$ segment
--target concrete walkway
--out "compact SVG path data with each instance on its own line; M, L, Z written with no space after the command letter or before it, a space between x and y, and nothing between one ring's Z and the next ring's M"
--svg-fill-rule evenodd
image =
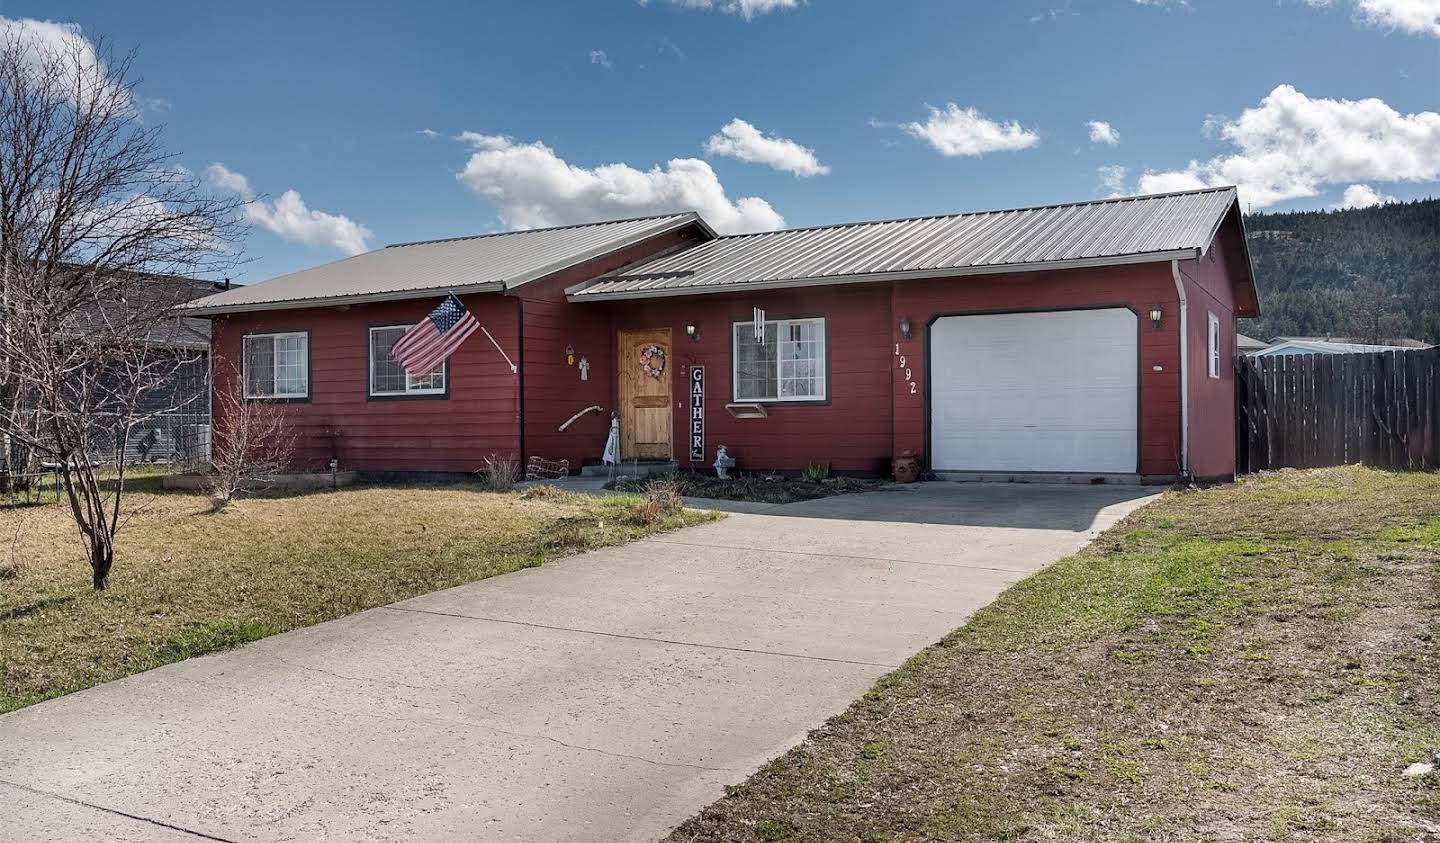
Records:
M937 483L775 507L425 596L121 680L0 717L0 840L343 840L392 839L620 840L658 837L855 699L879 677L955 627L1012 583L1074 550L1148 499L1149 491L1133 488Z

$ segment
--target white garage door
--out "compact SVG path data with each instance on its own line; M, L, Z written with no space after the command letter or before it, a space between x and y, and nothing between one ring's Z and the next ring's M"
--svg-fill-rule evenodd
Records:
M944 317L931 327L930 362L932 467L936 470L975 471L1133 473L1137 470L1138 360L1136 315L1126 308L1094 310Z

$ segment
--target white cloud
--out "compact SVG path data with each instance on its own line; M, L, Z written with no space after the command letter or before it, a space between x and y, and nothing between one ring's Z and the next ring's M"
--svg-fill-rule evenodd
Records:
M1097 168L1100 186L1106 193L1107 197L1121 196L1126 194L1126 181L1128 174L1128 168L1122 165L1110 165Z
M235 194L246 200L242 213L246 221L288 240L306 245L331 247L351 255L369 250L368 241L372 234L369 229L345 216L332 214L309 208L296 190L286 190L277 200L269 201L256 197L246 177L216 161L205 170L206 181L215 189Z
M1376 97L1359 101L1312 98L1285 84L1274 89L1259 105L1245 110L1238 118L1221 120L1213 124L1219 138L1230 143L1236 151L1204 161L1191 161L1184 169L1145 173L1139 181L1142 193L1232 184L1240 185L1243 202L1252 207L1265 207L1288 200L1317 196L1329 185L1363 182L1419 182L1440 180L1440 112L1401 114Z
M776 10L796 8L804 4L804 0L665 0L665 2L685 8L709 11L716 10L729 14L739 15L748 21L757 16L766 14ZM651 0L636 0L641 6L648 5Z
M977 156L988 152L1023 150L1040 144L1040 134L1024 127L1014 120L1003 123L990 119L973 107L961 108L952 101L943 110L928 106L930 114L926 121L904 123L900 126L914 136L925 141L946 157Z
M1190 3L1186 0L1133 0L1136 4L1144 6L1167 8L1190 8Z
M60 81L66 90L75 92L77 79L93 79L95 73L104 73L104 64L93 43L86 38L79 24L26 18L14 19L0 16L0 42L19 44L23 50L23 59L33 72L44 62L57 58L70 67L66 77ZM132 108L136 107L128 92L120 92ZM111 88L106 93L115 93L117 89Z
M1089 121L1087 124L1089 132L1089 139L1092 144L1103 144L1113 146L1118 145L1120 141L1120 134L1110 123L1103 121Z
M1357 9L1361 19L1372 25L1401 30L1411 33L1440 37L1440 0L1358 0Z
M416 131L416 133L428 139L436 139L440 137L440 133L430 128L423 128Z
M1340 202L1336 207L1342 209L1364 208L1398 201L1396 197L1380 193L1368 185L1362 184L1357 184L1347 187Z
M217 161L209 165L205 172L205 179L213 187L224 192L236 194L247 200L254 199L254 194L249 184L247 177L236 171L231 170Z
M614 63L605 51L596 49L589 52L589 60L592 65L597 65L606 70L613 70Z
M776 170L804 177L829 174L830 168L820 162L812 150L792 140L774 135L767 136L751 124L739 118L734 118L717 133L708 139L704 147L706 154L723 156L750 163L766 164Z
M621 162L587 168L569 164L542 142L518 143L506 136L464 132L458 138L471 146L472 154L457 178L473 191L493 202L505 223L515 229L582 223L615 218L691 210L697 211L716 229L729 234L782 228L785 220L763 199L751 196L729 200L711 165L700 159L678 158L644 172Z

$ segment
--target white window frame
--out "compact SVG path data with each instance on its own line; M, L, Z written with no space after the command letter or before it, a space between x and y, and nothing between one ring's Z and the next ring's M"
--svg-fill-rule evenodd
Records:
M443 362L438 373L440 377L439 387L417 387L413 385L420 380L406 371L406 381L404 390L377 391L374 384L375 370L374 343L373 336L376 331L407 329L412 326L409 324L370 326L367 335L367 384L369 396L379 398L433 395L446 395L448 386L448 360Z
M286 332L256 333L243 335L241 347L241 375L245 398L255 400L284 399L305 399L309 397L310 375L309 331L290 331ZM251 392L249 373L250 366L249 343L258 340L268 340L271 344L272 384L278 384L280 380L278 369L278 357L274 352L274 345L277 340L294 337L302 338L302 362L305 378L305 387L303 391L287 393L256 394Z
M820 394L811 396L780 396L757 398L739 396L737 330L744 328L753 333L754 321L736 321L731 323L731 395L734 403L822 403L828 401L829 380L828 317L819 316L766 320L765 326L776 325L777 344L783 342L779 339L784 329L792 325L810 323L819 325L819 349L816 377L820 385ZM775 380L777 394L781 380L779 368L780 360L777 352Z
M1221 378L1221 363L1222 341L1219 317L1212 312L1207 312L1208 317L1207 321L1208 373L1209 377L1216 379Z

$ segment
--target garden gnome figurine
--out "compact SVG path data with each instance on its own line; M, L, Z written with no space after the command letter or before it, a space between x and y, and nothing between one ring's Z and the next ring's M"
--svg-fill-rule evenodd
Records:
M719 479L729 479L727 470L735 466L735 460L728 455L726 446L720 444L717 448L717 457L714 465Z

